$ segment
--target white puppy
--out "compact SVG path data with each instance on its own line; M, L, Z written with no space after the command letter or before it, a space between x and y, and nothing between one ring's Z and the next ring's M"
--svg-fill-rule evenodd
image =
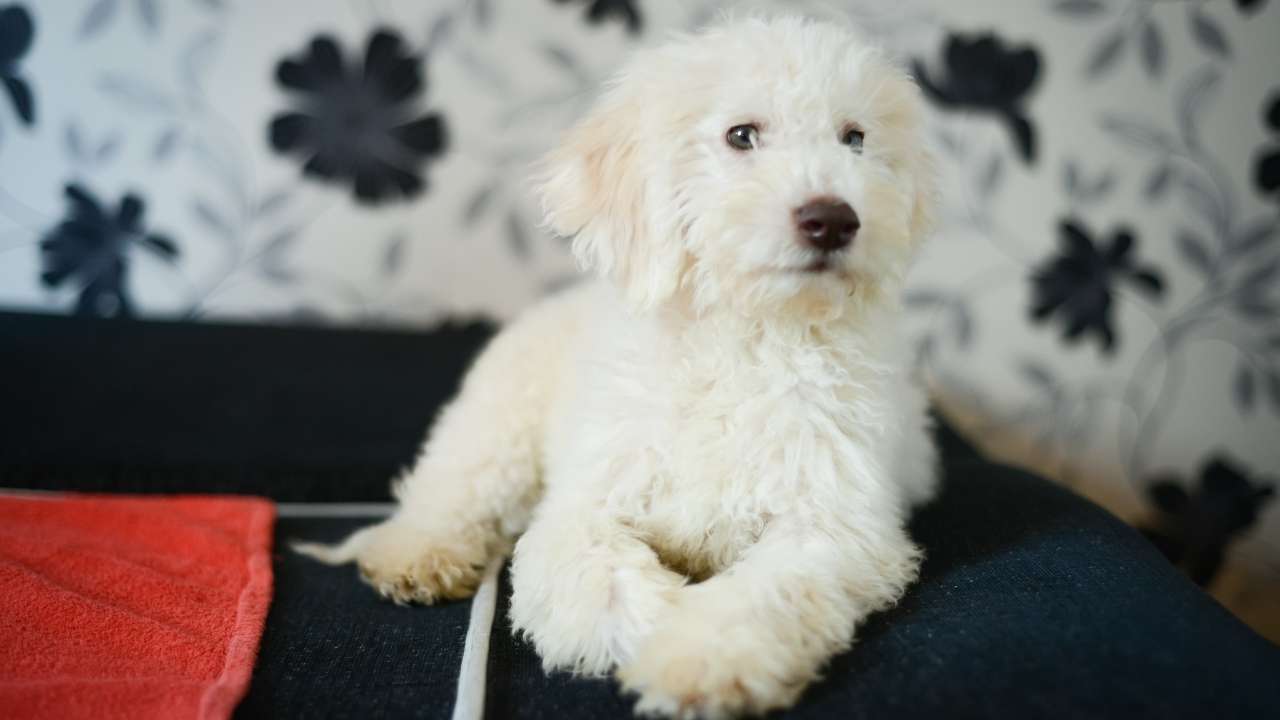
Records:
M546 163L540 187L550 228L573 239L576 256L605 279L542 302L505 329L475 363L458 397L441 415L415 467L397 484L398 513L321 555L331 561L356 560L366 580L391 600L427 602L470 595L489 559L514 547L511 619L550 667L588 674L616 673L626 687L640 694L639 711L706 716L761 712L791 703L831 656L850 645L856 624L897 599L916 575L921 554L904 529L910 506L932 494L936 464L923 395L908 382L899 345L899 297L904 275L929 225L933 201L930 164L922 146L920 94L910 80L869 45L836 26L794 19L752 20L721 26L637 55Z

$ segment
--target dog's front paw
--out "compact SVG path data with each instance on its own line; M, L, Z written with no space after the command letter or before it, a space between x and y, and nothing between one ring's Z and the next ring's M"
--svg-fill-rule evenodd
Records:
M792 704L810 678L786 671L786 660L778 657L778 651L786 652L786 648L766 647L749 633L731 632L728 636L714 629L714 623L675 622L666 625L649 639L634 660L619 670L618 677L625 689L639 695L636 710L638 714L685 718L722 718L760 714Z
M362 578L384 597L399 603L413 602L427 604L443 600L467 598L473 594L481 581L485 559L484 553L456 538L446 539L393 518L370 530L370 536L357 553L356 560Z

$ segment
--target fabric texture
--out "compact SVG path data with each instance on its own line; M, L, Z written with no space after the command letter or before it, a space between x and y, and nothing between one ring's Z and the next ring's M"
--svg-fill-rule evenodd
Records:
M985 461L946 438L947 457L942 495L914 518L910 532L927 550L922 576L897 607L872 617L859 631L856 646L833 660L824 675L783 718L1091 718L1268 717L1280 703L1280 650L1255 634L1172 568L1142 536L1090 502L1030 474ZM289 552L276 557L279 586L252 686L236 717L449 718L471 609L470 600L429 607L401 607L382 600L360 583L352 567L328 567ZM612 681L545 674L533 647L513 637L507 616L510 585L504 574L491 638L486 679L485 717L584 720L631 717L631 702ZM282 519L276 542L297 538L334 541L370 520Z
M779 718L1089 718L1270 717L1280 705L1280 650L1262 639L1174 570L1139 534L1093 504L1027 473L981 460L951 459L946 463L943 493L914 518L910 532L927 551L921 577L894 609L875 615L858 632L855 647L832 660L823 679L804 692L798 704ZM562 673L546 677L531 645L513 638L507 617L510 583L503 579L488 673L487 718L586 720L626 717L632 704L613 681L578 679Z
M0 398L23 412L0 412L0 487L110 492L230 492L269 496L280 501L390 501L390 479L401 467L411 462L437 409L454 393L464 370L494 329L490 324L458 325L427 334L320 329L121 322L0 313L0 354L7 371L0 374Z
M430 608L401 606L383 600L360 581L353 567L329 567L286 550L275 556L276 591L250 689L236 711L236 718L344 718L370 720L377 718L449 718L453 704L469 619L470 601L450 603ZM372 519L284 518L277 525L277 546L299 538L328 542L340 539Z
M275 507L258 498L200 497L0 496L0 658L0 718L197 718L207 720L229 717L248 684L272 593L270 551Z

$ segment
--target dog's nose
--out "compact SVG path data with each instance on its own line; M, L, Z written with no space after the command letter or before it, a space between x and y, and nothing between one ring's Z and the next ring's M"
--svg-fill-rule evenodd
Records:
M837 251L850 245L860 226L858 215L848 203L834 199L817 199L809 202L795 210L795 219L800 236L803 241L814 248L826 252Z

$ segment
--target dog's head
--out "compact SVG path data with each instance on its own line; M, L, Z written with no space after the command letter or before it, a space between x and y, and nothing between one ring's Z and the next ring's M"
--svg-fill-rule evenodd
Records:
M827 313L896 294L920 239L929 231L933 201L932 169L922 142L920 93L910 79L871 47L837 26L797 19L749 20L721 26L639 54L616 78L587 117L569 131L562 146L547 158L540 185L547 221L554 231L573 238L578 260L617 283L636 307L647 308L681 297L699 312L726 307L749 316L800 307Z

